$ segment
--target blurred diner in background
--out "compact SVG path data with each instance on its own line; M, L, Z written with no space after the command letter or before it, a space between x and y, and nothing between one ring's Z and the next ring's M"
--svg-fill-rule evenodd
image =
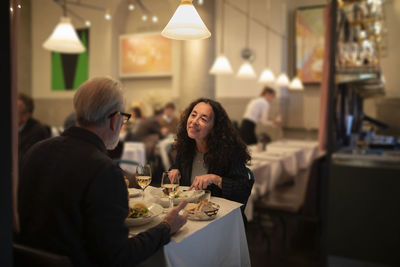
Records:
M400 1L394 0L123 0L110 1L102 0L10 0L3 3L6 46L2 63L4 86L2 93L4 125L2 132L5 158L2 162L0 246L1 250L0 266L88 266L94 263L107 266L119 263L133 263L142 266L350 266L400 266L397 252L400 245L400 213L397 205L400 201L400 125L398 117L400 104L400 77L397 73L400 54L396 51L400 36L397 27L400 15ZM86 96L79 109L74 104L74 98L84 87L100 77L114 84ZM112 89L118 92L118 106L98 120L85 111L89 107L94 114L103 114L104 103L113 102ZM88 153L78 140L97 144ZM75 136L74 131L95 132L98 138L90 134ZM134 254L132 247L143 246L144 253ZM52 151L53 156L42 151L45 147ZM75 206L73 217L67 205ZM170 227L175 218L179 227Z

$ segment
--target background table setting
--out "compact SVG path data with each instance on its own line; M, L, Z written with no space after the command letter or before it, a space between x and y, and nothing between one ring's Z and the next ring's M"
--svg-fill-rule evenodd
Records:
M318 142L312 141L281 139L267 144L265 150L260 150L260 146L255 145L247 146L252 157L251 162L248 167L254 172L255 182L245 210L245 214L250 222L253 218L253 202L272 191L279 185L287 183L295 183L296 176L300 170L308 169L318 154Z

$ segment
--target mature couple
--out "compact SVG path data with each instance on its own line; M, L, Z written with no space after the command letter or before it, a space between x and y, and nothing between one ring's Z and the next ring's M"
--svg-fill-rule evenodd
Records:
M170 241L170 237L186 223L186 215L180 215L179 211L185 207L185 201L168 213L160 224L134 237L128 238L128 228L123 224L128 214L128 201L127 190L121 169L107 156L107 149L112 149L117 145L121 126L129 120L129 114L123 112L124 103L121 85L118 81L107 77L93 78L82 84L75 94L73 101L78 126L69 128L60 136L37 143L26 154L22 162L19 192L19 210L21 230L18 236L21 243L63 255L67 255L75 266L110 265L129 266L141 262ZM197 189L210 189L213 195L225 198L245 204L250 194L253 181L249 180L246 165L250 158L245 145L241 140L223 108L218 102L208 99L197 99L182 114L176 140L177 157L171 173L181 172L181 185L191 185Z

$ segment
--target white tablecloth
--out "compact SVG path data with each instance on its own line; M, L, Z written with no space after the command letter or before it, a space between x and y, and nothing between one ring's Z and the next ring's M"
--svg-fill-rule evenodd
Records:
M279 140L268 144L265 151L258 151L257 146L248 146L252 157L251 165L248 167L253 171L255 178L255 182L245 210L245 214L250 222L253 218L253 202L273 190L278 185L289 181L294 180L299 170L302 169L308 168L318 153L318 142L297 140Z
M140 266L172 266L176 267L183 266L199 267L208 266L250 266L250 259L248 249L246 236L240 208L242 204L221 198L212 197L211 201L220 205L220 209L216 218L210 221L188 221L179 232L172 236L171 242L164 246L162 250L141 264ZM130 234L136 234L145 230L159 223L164 215L163 214L147 225L130 228Z
M121 158L123 160L135 161L142 165L146 164L146 156L145 147L144 143L140 142L124 142L123 151ZM128 164L123 164L123 163L119 166L124 170L135 174L136 166Z

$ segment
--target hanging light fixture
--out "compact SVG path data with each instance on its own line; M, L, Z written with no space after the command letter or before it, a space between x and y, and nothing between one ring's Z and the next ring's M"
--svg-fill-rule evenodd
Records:
M64 0L63 5L63 15L60 20L59 24L56 26L51 35L43 44L43 47L48 50L63 53L75 54L84 52L86 50L84 46L81 42L71 22L69 17L67 17L67 12L66 3Z
M242 50L242 51L241 55L244 60L243 64L240 67L236 76L239 78L244 79L255 79L256 75L254 70L250 62L251 59L254 59L254 53L247 47L249 47L249 43L250 23L249 13L250 11L250 0L247 0L247 12L246 37L246 48Z
M276 83L278 86L285 87L289 86L290 83L288 77L285 73L281 73L278 77L276 81Z
M304 88L304 87L301 81L298 77L295 77L291 82L289 86L289 89L294 90L303 90Z
M219 55L214 62L209 72L211 74L217 75L218 74L224 75L225 74L232 74L233 72L231 65L228 59L224 54L224 10L225 0L222 0L221 7L221 34L220 51Z
M43 47L48 50L63 53L75 54L84 52L85 48L81 42L73 26L70 21L70 18L66 17L61 17L60 22L56 27L50 37L43 43Z
M193 5L192 0L181 0L181 2L171 19L161 33L165 37L172 39L181 40L195 40L208 38L212 35L207 28Z
M269 67L269 44L268 46L269 40L269 30L270 29L266 28L266 46L265 44L266 50L265 52L266 56L266 67L262 72L259 78L258 82L264 84L273 84L275 80L275 76L274 74ZM269 23L269 14L270 4L269 0L267 0L267 14L266 12L267 20L267 26Z

